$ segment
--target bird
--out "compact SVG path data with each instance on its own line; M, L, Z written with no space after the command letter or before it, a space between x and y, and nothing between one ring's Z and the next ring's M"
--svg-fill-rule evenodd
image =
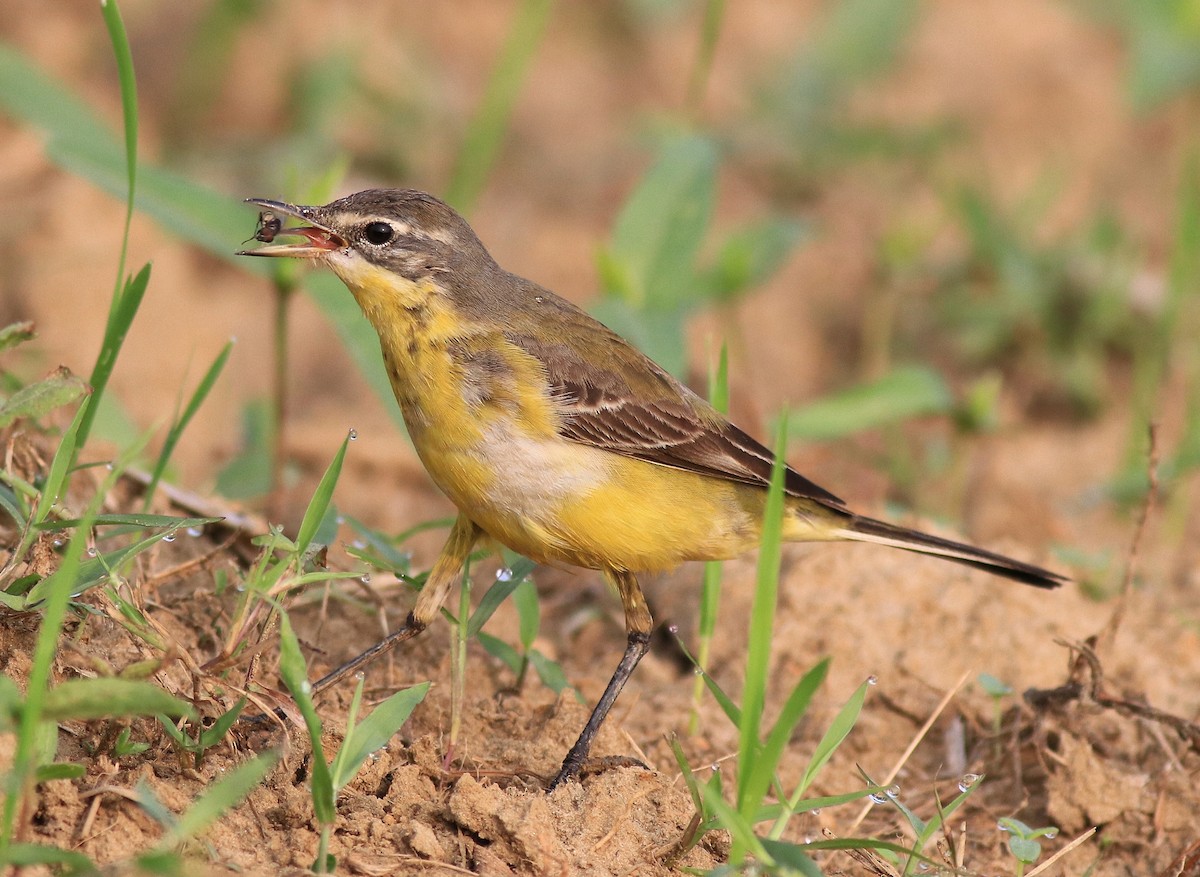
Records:
M414 189L373 187L315 207L253 197L245 201L261 208L256 238L267 245L237 254L313 260L326 266L346 285L379 338L383 362L414 448L429 475L459 510L449 535L402 627L315 683L314 691L324 690L432 624L473 549L496 542L541 564L597 569L618 593L625 615L626 647L614 673L548 790L579 778L595 735L650 644L653 620L638 577L671 569L686 561L724 560L757 547L775 454L632 345L567 299L500 266L462 215L437 197ZM1056 588L1066 576L1003 555L855 513L841 498L784 465L783 540L868 542L939 557L1039 588Z

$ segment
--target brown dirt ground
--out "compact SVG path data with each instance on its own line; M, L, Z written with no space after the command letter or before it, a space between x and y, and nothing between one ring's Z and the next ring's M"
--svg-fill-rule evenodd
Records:
M906 803L927 817L965 770L989 776L960 819L967 867L977 873L1013 873L995 820L1006 815L1062 828L1050 851L1097 825L1100 833L1054 865L1053 874L1157 875L1200 835L1197 752L1146 705L1187 721L1198 712L1195 478L1174 485L1170 517L1152 516L1140 556L1141 576L1116 637L1098 649L1106 676L1095 697L1038 708L1010 699L999 739L990 734L992 705L974 679L985 671L1023 691L1066 683L1072 656L1058 640L1077 641L1102 631L1115 609L1070 586L1050 595L898 553L855 547L790 547L786 553L769 704L780 704L794 681L822 655L834 655L832 673L782 765L785 784L798 775L826 723L862 678L877 675L864 715L813 791L832 794L857 787L855 765L884 776L943 696L956 693L898 775ZM964 178L984 180L1005 200L1022 196L1049 168L1062 182L1050 227L1066 228L1106 204L1137 230L1153 272L1162 273L1190 107L1174 106L1136 118L1123 98L1121 44L1071 5L1025 0L927 2L895 71L855 97L855 114L917 124L953 117L968 134L925 174L895 173L869 161L822 178L804 209L821 231L769 286L736 308L736 331L755 342L735 350L732 387L742 420L762 434L758 415L840 384L851 358L830 328L851 324L871 293L878 238L896 225L944 229L941 187ZM333 849L348 873L669 874L661 856L681 835L693 810L664 739L685 732L693 678L661 642L636 674L598 740L597 754L638 755L654 770L614 769L544 796L526 775L552 773L586 717L586 708L533 682L513 694L507 674L476 647L458 776L440 769L448 718L446 628L429 631L367 677L373 697L427 678L436 685L406 727L342 794ZM582 301L594 287L593 253L644 159L630 133L651 114L677 106L695 44L696 14L661 23L649 41L629 40L615 4L558 9L516 113L513 134L472 221L501 263ZM360 172L349 183L401 182L437 190L512 14L511 4L365 3L349 16L335 4L296 0L259 18L240 35L191 173L232 193L265 194L231 153L276 135L286 101L285 77L331 46L356 46L366 78L432 94L407 179L382 181ZM86 764L86 778L43 785L27 838L80 848L98 862L116 862L158 837L158 826L119 792L144 780L168 806L180 811L215 777L263 744L287 745L285 764L195 847L209 872L283 873L308 867L316 848L302 734L235 735L198 769L184 765L149 723L134 723L135 737L153 743L147 755L117 761L91 753L111 728L81 724L62 727L59 756ZM238 446L240 405L268 390L270 309L264 287L136 217L131 258L154 261L154 280L112 385L139 425L159 421L229 335L241 338L227 374L178 452L178 481L202 493ZM120 230L120 205L45 162L37 135L0 119L1 314L37 320L41 340L19 368L30 376L61 362L86 372L100 336ZM1112 557L1103 585L1119 583L1134 524L1095 497L1097 486L1118 464L1127 434L1127 391L1116 373L1108 413L1085 425L1025 421L1018 400L1005 399L1004 428L971 449L972 491L960 510L945 485L930 484L927 507L968 520L971 539L1037 561L1055 544ZM285 504L293 525L316 478L349 425L359 429L336 497L340 508L388 532L449 512L315 310L301 300L294 316L288 451L303 473ZM213 573L240 561L209 535L161 546L133 580L146 610L196 662L212 656L230 601L213 596ZM593 703L622 647L619 608L593 574L539 571L543 619L539 647ZM115 117L117 100L100 21L92 9L27 2L6 13L0 32ZM752 88L811 26L819 4L730 3L705 115L714 120L742 111ZM199 13L133 0L123 5L141 72L145 154L157 155L170 81ZM380 620L336 601L294 610L316 674L375 640ZM800 449L791 462L867 511L880 505L888 485L870 465L871 444ZM728 563L713 674L735 693L743 660L754 561ZM118 626L96 615L70 630L56 669L64 677L146 657ZM655 615L691 641L699 570L691 567L647 584ZM893 810L875 806L855 830L856 806L797 821L790 838L859 832L890 839L900 829ZM760 178L734 169L722 178L720 226L754 215L770 201ZM693 766L721 763L736 749L736 733L709 703L700 734L682 740ZM0 665L22 680L37 618L15 618L0 625ZM679 864L704 870L719 863L728 839L712 835ZM341 690L320 703L334 745L349 694ZM346 123L339 139L351 151L370 149L371 127ZM190 694L194 682L177 662L157 676L168 689ZM393 622L403 617L408 597L394 589L380 593ZM827 873L872 873L846 856L823 859ZM516 618L504 606L488 629L512 642ZM707 317L694 326L697 353L721 327ZM1163 443L1180 434L1179 410L1163 410ZM430 562L438 544L433 536L415 544L418 565ZM169 571L200 555L206 562L187 576ZM912 431L913 442L939 437L936 423ZM334 545L331 566L349 564ZM269 660L258 678L274 685Z

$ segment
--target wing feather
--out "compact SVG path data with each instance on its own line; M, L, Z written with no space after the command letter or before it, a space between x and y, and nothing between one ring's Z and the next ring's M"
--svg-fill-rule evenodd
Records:
M770 450L724 418L706 402L617 335L577 310L572 315L592 323L585 332L564 332L558 339L544 339L525 333L506 333L507 339L543 364L552 396L560 417L559 433L570 440L648 462L760 487L768 486L774 457ZM785 490L792 496L809 499L838 510L845 510L845 502L788 467L785 473ZM587 357L571 341L582 336L595 348Z

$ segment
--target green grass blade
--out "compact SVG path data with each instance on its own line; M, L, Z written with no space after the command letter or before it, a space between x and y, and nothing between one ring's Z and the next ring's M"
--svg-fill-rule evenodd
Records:
M771 869L776 863L753 831L752 823L724 800L718 789L708 784L700 786L704 799L706 812L711 812L719 821L720 825L728 831L733 841L733 845L729 855L730 864L741 865L747 855L754 856L762 866Z
M693 687L692 710L689 720L689 734L699 733L699 713L701 697L704 687L704 674L707 670L712 641L715 631L719 603L723 563L719 561L709 561L704 565L697 631L698 641L696 663L702 674L696 679ZM729 402L728 365L728 344L722 343L716 366L710 373L709 386L710 402L717 411L727 415Z
M70 875L96 873L98 869L86 855L71 850L31 843L17 843L0 852L0 867L10 866L18 869L42 865L51 866L63 866L67 870L60 872Z
M540 631L540 606L536 589L531 579L524 578L513 594L514 605L517 610L519 625L519 637L522 647L526 650L530 650Z
M119 9L115 0L101 0L101 10L109 35L117 65L124 123L126 194L126 209L118 267L114 289L114 303L121 293L128 247L129 232L134 208L137 170L138 117L136 79L130 46Z
M739 728L741 724L741 709L724 691L714 679L705 671L699 667L696 657L691 654L682 640L676 637L676 642L687 658L693 665L714 698L732 724Z
M750 764L740 768L749 775L745 779L745 794L748 801L761 802L771 785L784 749L791 738L796 726L804 714L813 696L825 679L831 661L827 657L805 674L793 689L767 737L756 759Z
M186 702L174 697L153 683L119 678L69 679L49 689L45 697L42 714L45 719L54 721L99 719L109 717L163 714L168 716L195 718L195 710Z
M150 276L151 267L148 262L136 275L125 283L124 289L113 301L100 351L90 379L92 394L85 406L85 416L79 432L78 447L82 448L86 441L99 404L130 326L145 294Z
M91 522L92 526L121 525L143 528L170 528L175 531L182 528L203 526L223 520L219 517L182 517L152 514L137 514L111 513L113 514L96 515ZM70 529L82 523L82 519L62 519L64 520L45 521L35 526L37 530L52 531Z
M88 393L90 389L85 381L62 368L55 374L19 389L0 404L0 428L8 425L18 418L26 418L32 420L39 420L54 409L71 403Z
M445 194L446 201L465 214L470 212L481 191L498 152L521 85L547 24L554 4L553 0L523 0L520 6L496 67L488 82L481 106L467 129L463 146L450 183Z
M524 664L524 659L512 646L500 639L481 630L476 636L483 647L491 656L499 660L508 667L514 675L520 675Z
M336 793L351 780L368 757L386 745L388 741L408 719L414 709L425 698L431 683L426 682L397 692L375 707L366 719L356 725L344 741L335 759L332 774L333 789Z
M801 781L792 796L792 800L797 800L809 786L854 726L862 709L869 683L865 682L859 686L833 720L819 744L815 749Z
M266 776L278 762L280 755L278 751L268 751L246 761L212 784L178 818L156 846L157 851L168 850L188 840L199 836L228 810L243 800Z
M312 747L311 773L312 798L316 820L322 825L331 825L336 817L334 794L330 770L326 761L321 741L322 727L311 697L311 685L308 681L306 665L296 636L286 613L280 612L280 674L302 714Z
M144 508L148 509L153 499L155 491L177 444L185 430L205 400L222 371L231 353L234 341L230 340L224 346L197 386L183 411L168 432L161 451L152 471L150 480L145 491Z
M691 135L670 140L661 148L655 162L626 202L616 221L611 244L602 255L601 267L607 293L627 301L639 310L675 311L694 293L694 263L710 219L714 199L718 153L712 141Z
M72 422L64 433L50 465L41 494L35 507L32 519L35 524L42 522L47 518L52 508L62 496L79 441L78 437L87 406L85 402L78 409Z
M309 548L330 506L334 489L339 478L350 438L349 433L342 443L314 492L301 523L295 542L298 554L302 556Z
M851 387L789 412L786 416L789 435L794 439L817 441L834 439L929 414L947 414L954 408L953 395L940 374L926 367L913 366L900 368L878 380Z
M770 656L782 550L782 525L784 509L783 479L785 470L784 453L787 435L786 419L781 418L777 432L776 455L766 500L755 594L752 608L739 730L739 777L737 795L737 808L744 818L750 819L761 801L750 799L749 777L753 774L753 766L761 757L760 728L770 667Z
M215 720L212 725L202 730L199 736L199 743L202 750L210 748L218 743L223 739L240 715L247 703L247 697L242 697L234 705Z
M704 93L710 74L725 8L725 0L708 0L705 4L705 13L701 28L701 39L696 61L693 67L689 81L687 103L689 115L696 120L699 116Z
M484 595L470 617L467 629L468 638L475 637L505 599L523 583L533 571L535 564L526 558L521 558L508 569L508 575L499 577Z

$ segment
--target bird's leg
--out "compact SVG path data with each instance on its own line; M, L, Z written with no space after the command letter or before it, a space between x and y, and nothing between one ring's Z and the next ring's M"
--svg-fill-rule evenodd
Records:
M623 656L607 686L592 712L579 737L568 753L559 772L549 786L550 791L577 776L586 760L593 740L622 689L640 661L649 649L652 617L634 573L626 571L606 570L604 576L617 587L625 610L627 634L627 645Z
M333 670L313 685L313 694L322 692L365 665L390 652L396 645L421 633L434 619L461 571L482 531L465 516L459 514L448 539L429 574L413 609L408 615L404 625L361 654Z

